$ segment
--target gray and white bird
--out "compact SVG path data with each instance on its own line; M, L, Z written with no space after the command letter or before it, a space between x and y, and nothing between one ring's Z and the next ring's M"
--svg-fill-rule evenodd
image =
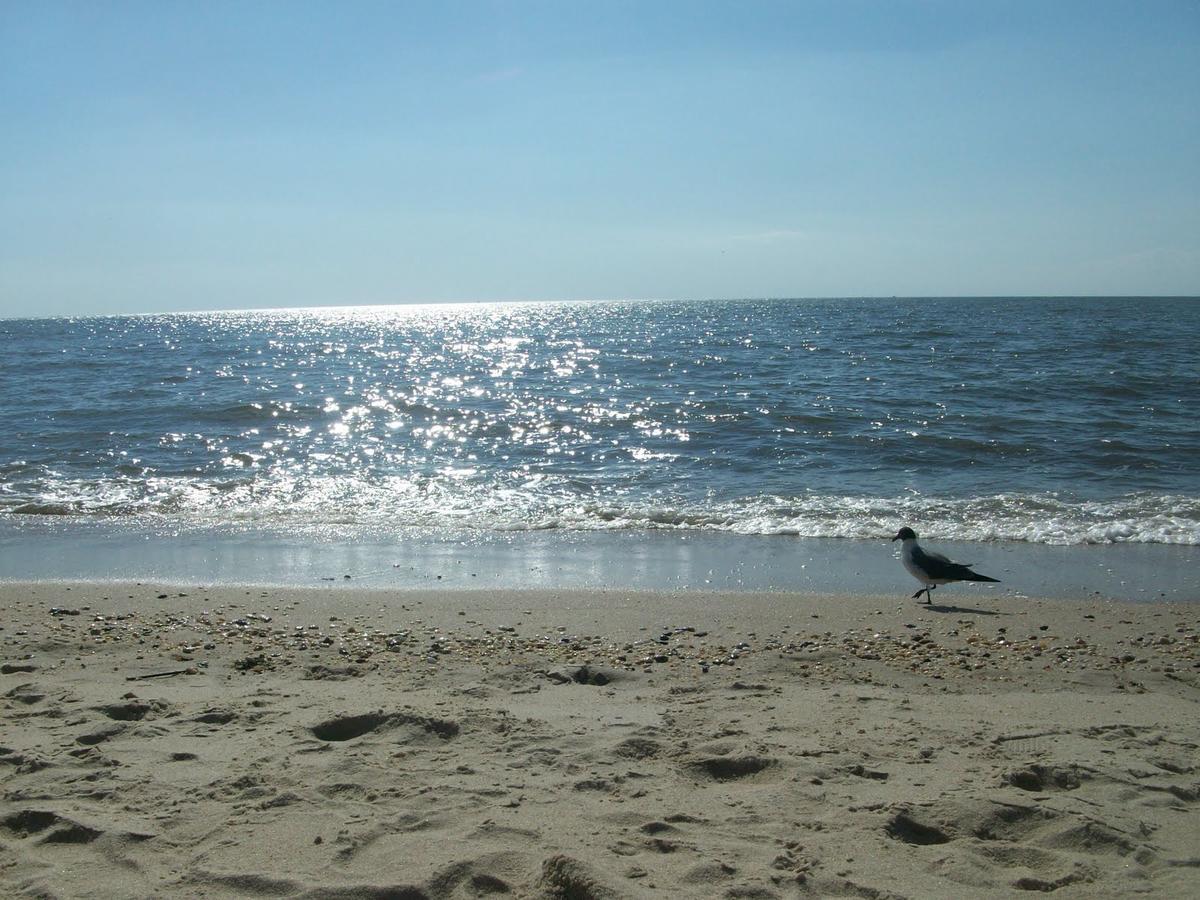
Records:
M938 586L959 581L988 582L996 582L1000 580L973 572L968 564L956 563L940 553L923 550L918 543L916 533L910 527L902 527L891 541L902 540L902 562L907 571L926 586L913 595L914 600L924 592L927 598L926 603L931 604L931 591Z

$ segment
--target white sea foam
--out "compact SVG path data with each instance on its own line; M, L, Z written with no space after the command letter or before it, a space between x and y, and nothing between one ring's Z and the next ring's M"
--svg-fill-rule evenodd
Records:
M703 504L665 499L650 501L633 494L600 499L580 495L552 479L535 478L521 485L499 485L473 477L431 479L322 477L261 482L248 477L215 482L184 478L120 479L107 482L49 480L35 497L0 491L0 510L23 515L146 516L198 523L238 522L263 526L337 523L392 527L450 527L492 531L695 530L750 535L782 535L821 538L876 539L907 523L929 538L983 541L1017 541L1054 545L1131 543L1200 545L1200 498L1141 493L1102 500L1077 500L1053 494L1000 494L961 498L916 496L878 497L808 494L797 497L756 496Z

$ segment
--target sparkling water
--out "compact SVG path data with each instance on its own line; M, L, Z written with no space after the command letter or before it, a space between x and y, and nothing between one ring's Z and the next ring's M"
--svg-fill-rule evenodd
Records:
M322 309L0 321L0 515L146 519L188 526L241 524L275 530L341 523L382 529L445 528L482 531L674 529L757 535L878 538L909 522L931 538L1064 544L1124 542L1200 545L1200 303L1189 299L882 299L485 304Z

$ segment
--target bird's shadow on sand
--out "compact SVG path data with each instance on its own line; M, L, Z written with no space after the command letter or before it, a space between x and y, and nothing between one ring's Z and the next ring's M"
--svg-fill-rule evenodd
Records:
M926 604L920 608L928 611L940 613L946 613L969 614L990 616L1009 615L1009 613L954 605Z

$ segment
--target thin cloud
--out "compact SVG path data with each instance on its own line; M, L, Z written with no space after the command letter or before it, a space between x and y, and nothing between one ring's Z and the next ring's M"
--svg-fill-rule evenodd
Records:
M806 240L813 236L811 232L797 229L771 229L760 231L731 235L729 239L733 241L748 242L757 242L761 243L800 240Z
M523 66L512 66L503 68L491 70L480 74L471 79L472 83L481 84L487 84L503 82L514 80L522 76L525 70Z

